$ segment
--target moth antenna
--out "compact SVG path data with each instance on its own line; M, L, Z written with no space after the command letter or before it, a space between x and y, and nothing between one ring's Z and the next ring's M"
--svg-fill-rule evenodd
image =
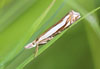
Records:
M37 57L38 50L39 46L37 44L36 46L34 56L35 57Z

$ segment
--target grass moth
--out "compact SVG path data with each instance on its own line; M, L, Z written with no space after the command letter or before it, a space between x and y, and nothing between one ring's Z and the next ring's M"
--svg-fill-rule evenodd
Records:
M80 18L80 14L79 13L72 10L73 11L71 11L66 15L59 21L51 27L45 32L42 34L36 39L32 42L25 46L26 49L30 49L31 48L36 47L35 54L36 55L38 51L38 47L42 44L46 44L49 40L53 39L54 37L55 36L60 33L65 29L67 28L77 20Z

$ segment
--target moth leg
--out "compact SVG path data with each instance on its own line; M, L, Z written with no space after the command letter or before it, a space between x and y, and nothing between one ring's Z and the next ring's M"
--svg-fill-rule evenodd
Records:
M54 38L52 37L48 37L50 38L47 38L39 42L39 44L45 44L50 40Z
M35 58L37 55L39 46L37 44L36 46L34 56Z
M39 42L39 44L46 44L48 42L44 41L40 41L42 42Z
M62 31L58 31L59 35L61 32Z
M52 37L47 38L50 40L54 38Z

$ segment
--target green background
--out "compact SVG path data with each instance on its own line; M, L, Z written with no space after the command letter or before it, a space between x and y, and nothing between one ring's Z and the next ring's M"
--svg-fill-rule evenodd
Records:
M100 69L100 0L55 0L57 1L51 0L0 0L0 69L23 69L21 68L28 69ZM74 10L80 13L81 14L81 18L71 26L60 34L55 37L55 38L39 48L38 56L35 59L34 56L34 49L36 48L33 48L29 50L24 49L24 46L32 41L36 38L47 29L58 21L71 10ZM52 3L51 5L52 1L54 2L53 4ZM51 6L51 7L49 6L50 4Z

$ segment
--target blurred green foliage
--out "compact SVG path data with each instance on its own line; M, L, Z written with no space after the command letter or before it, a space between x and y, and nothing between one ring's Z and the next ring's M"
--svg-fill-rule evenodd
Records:
M28 69L100 69L100 23L100 0L54 0L0 0L0 69L23 69L21 68ZM46 44L40 47L38 54L39 55L38 57L34 59L34 56L33 56L35 48L29 50L25 50L24 47L26 44L32 41L36 38L47 29L58 21L67 13L72 10L79 11L82 17L76 22L71 26Z

